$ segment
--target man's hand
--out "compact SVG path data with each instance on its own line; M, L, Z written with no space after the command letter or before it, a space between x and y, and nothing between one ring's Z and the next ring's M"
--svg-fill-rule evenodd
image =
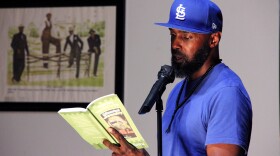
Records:
M116 138L119 143L119 145L113 144L109 142L109 141L105 139L103 142L104 145L108 147L112 152L113 150L112 156L149 156L149 155L145 149L138 149L132 145L126 140L122 134L121 134L116 130L112 128L109 128L108 131L109 132Z

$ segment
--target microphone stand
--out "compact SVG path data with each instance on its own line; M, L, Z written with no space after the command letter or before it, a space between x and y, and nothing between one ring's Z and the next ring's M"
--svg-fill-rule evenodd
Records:
M175 74L173 69L171 66L165 65L161 67L161 69L158 74L158 79L154 85L153 86L148 96L144 102L138 113L139 114L144 114L150 111L154 104L155 102L156 104L157 119L158 143L158 156L162 156L162 119L163 103L161 97L166 88L166 85L173 82L175 78Z
M161 98L160 98L156 101L156 105L157 119L157 123L158 139L157 145L158 147L158 156L162 156L162 115L163 107L163 103Z

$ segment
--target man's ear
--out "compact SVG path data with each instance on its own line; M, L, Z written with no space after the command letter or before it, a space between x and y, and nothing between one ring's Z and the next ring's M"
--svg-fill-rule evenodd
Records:
M210 48L214 48L215 47L219 44L222 34L222 32L218 32L211 34L209 41L209 44Z

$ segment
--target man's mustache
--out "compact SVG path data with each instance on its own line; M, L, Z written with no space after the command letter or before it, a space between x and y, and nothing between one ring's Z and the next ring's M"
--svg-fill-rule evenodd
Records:
M185 58L185 55L183 54L184 53L177 49L171 49L172 59L175 59L179 57L184 58Z

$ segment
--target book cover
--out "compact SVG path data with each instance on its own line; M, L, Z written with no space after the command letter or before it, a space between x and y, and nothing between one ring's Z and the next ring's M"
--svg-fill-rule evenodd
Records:
M146 142L139 132L133 121L122 103L119 98L116 94L110 94L101 97L92 101L86 108L64 108L58 111L58 112L76 131L84 140L97 149L106 149L107 147L102 143L105 138L109 140L112 143L118 143L114 137L105 129L112 127L119 131L126 139L129 142L139 149L143 148L147 148L148 146Z

